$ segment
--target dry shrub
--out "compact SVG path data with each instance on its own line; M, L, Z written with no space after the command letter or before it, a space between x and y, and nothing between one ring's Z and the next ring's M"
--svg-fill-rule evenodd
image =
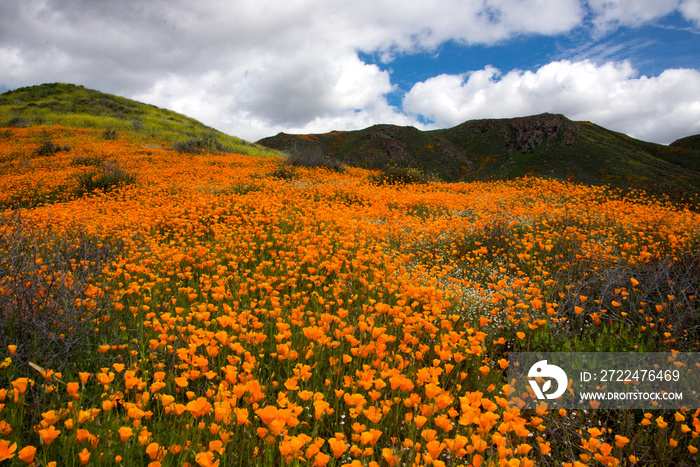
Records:
M217 154L223 152L228 152L228 149L222 144L212 135L205 135L198 138L192 138L188 140L175 143L172 148L173 149L178 152L192 154Z
M13 343L19 347L12 361L21 366L30 361L54 369L63 369L68 366L81 367L84 362L98 359L97 346L116 339L118 328L110 315L111 307L110 298L93 285L94 278L100 273L103 263L116 255L122 246L119 242L104 241L89 235L78 229L65 233L54 232L50 229L37 230L18 212L6 212L0 213L0 348Z
M566 294L566 299L560 302L559 316L567 318L568 324L558 329L566 339L580 327L580 323L589 313L604 310L601 316L602 320L617 322L629 329L637 329L655 322L662 325L657 342L647 340L636 343L647 351L662 351L666 344L673 344L675 350L693 351L700 339L700 257L689 251L679 256L657 258L646 263L631 264L623 261L591 269L582 279L571 281ZM585 308L585 312L578 316L575 310L576 306ZM589 297L586 303L581 303L580 296Z
M321 167L341 173L345 171L345 166L338 160L324 155L320 148L316 147L304 146L297 144L287 150L286 163L292 166L299 167Z

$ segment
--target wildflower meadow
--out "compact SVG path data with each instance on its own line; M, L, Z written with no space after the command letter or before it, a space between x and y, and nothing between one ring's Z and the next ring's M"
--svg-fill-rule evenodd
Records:
M556 466L699 465L700 410L522 410L508 406L508 354L515 351L696 351L699 342L700 213L641 193L537 178L485 183L401 182L359 168L288 165L278 158L223 153L193 154L99 130L49 126L0 129L0 465L299 466Z

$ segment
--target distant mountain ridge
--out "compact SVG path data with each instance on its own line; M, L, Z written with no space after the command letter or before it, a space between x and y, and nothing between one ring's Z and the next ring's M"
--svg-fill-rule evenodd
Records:
M418 168L448 181L477 181L509 179L529 175L557 178L592 184L606 184L618 187L644 189L650 191L693 195L700 192L700 149L697 136L685 138L669 146L641 141L588 122L574 122L561 114L544 114L517 118L472 120L448 129L427 131L392 125L377 125L358 131L336 131L323 134L295 135L283 133L259 140L258 144L283 151L295 147L313 148L348 165L375 168L390 166Z

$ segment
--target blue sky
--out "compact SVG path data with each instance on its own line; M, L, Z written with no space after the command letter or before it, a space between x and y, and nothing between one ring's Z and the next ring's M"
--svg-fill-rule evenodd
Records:
M385 64L377 53L359 53L364 62L377 64L381 69L389 72L398 89L390 95L390 103L400 106L402 97L418 82L443 73L457 74L491 65L501 70L510 70L514 69L529 70L537 69L551 62L566 59L578 61L588 59L598 63L629 60L640 75L656 76L668 68L700 68L700 30L689 26L688 22L678 14L671 14L652 23L637 27L622 27L600 38L591 38L590 28L582 28L555 37L535 35L510 39L494 45L479 45L467 46L451 41L441 44L433 53L403 54Z
M106 2L87 0L25 0L0 4L0 91L47 82L70 82L179 111L227 133L253 141L279 132L306 133L362 128L379 123L410 125L425 129L450 127L469 119L513 117L547 112L562 113L573 120L587 120L644 140L667 143L684 136L700 133L700 0L198 0L166 0Z

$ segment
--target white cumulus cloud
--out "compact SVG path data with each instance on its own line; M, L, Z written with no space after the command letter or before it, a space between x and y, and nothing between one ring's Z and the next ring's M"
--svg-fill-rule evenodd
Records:
M635 27L656 20L676 11L697 26L700 26L700 0L587 0L593 16L593 23L603 32L613 29L621 25Z
M685 18L686 18L694 23L696 27L700 27L700 0L682 0L679 9Z
M501 118L536 114L544 112L561 113L574 120L589 120L606 127L643 139L665 143L690 134L700 133L700 70L688 69L669 69L655 77L639 76L629 62L610 62L600 65L588 61L572 62L564 60L550 63L534 71L511 71L505 74L492 67L459 75L441 75L416 84L405 96L403 104L406 111L434 121L432 127L449 127L470 119L483 118Z

